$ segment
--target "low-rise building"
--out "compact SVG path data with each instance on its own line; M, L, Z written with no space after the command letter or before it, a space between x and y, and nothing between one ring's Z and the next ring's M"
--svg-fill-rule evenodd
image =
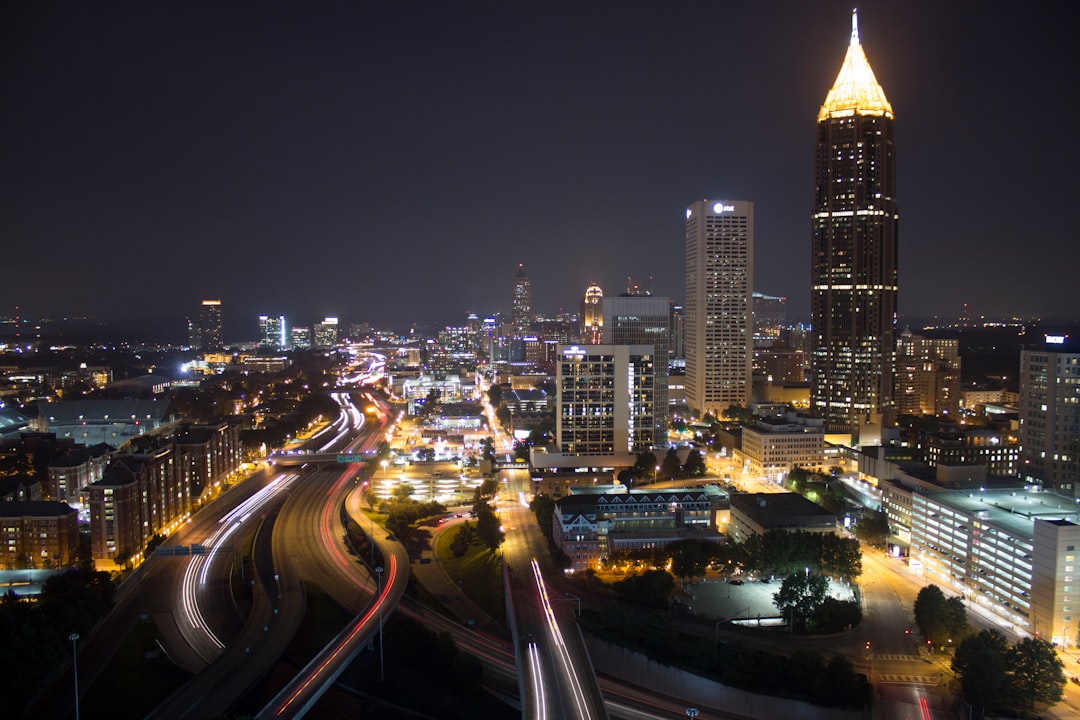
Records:
M743 427L741 457L751 474L770 476L787 473L796 466L810 470L819 470L825 466L825 449L823 421L788 412L783 418L769 417L759 419L753 426Z
M753 535L763 535L770 530L778 529L790 531L829 533L836 532L836 516L813 502L795 493L780 493L760 494L738 493L730 496L730 515L729 536L733 542L743 542Z
M690 489L650 490L573 494L558 499L553 520L553 539L557 547L570 558L572 570L581 571L609 557L616 552L661 547L680 538L697 537L719 541L722 537L717 528L717 513L727 505L727 496L717 489L708 487Z

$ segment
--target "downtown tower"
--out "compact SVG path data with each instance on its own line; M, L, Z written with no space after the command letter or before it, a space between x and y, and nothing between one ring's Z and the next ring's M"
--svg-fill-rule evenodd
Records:
M841 69L818 114L815 194L812 221L812 284L811 305L812 335L810 408L824 419L827 433L852 433L856 442L861 428L892 423L894 412L893 388L897 297L897 251L898 217L895 194L894 118L892 108L875 77L858 38L857 20L853 13L851 40Z

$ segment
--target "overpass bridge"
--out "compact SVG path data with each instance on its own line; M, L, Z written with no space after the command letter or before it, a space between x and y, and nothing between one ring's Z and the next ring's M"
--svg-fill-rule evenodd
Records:
M375 452L346 452L342 453L324 452L312 452L301 450L296 450L272 454L267 461L274 465L284 467L293 467L308 464L333 463L347 464L352 463L365 463L376 457Z

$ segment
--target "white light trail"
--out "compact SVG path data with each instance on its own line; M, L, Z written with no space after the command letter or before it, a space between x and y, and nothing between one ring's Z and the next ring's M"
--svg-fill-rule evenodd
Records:
M198 597L198 586L206 583L212 561L226 543L227 538L240 527L244 521L254 515L279 492L287 488L298 476L294 474L277 476L256 493L221 518L218 528L202 543L209 553L205 555L193 555L184 573L182 580L182 592L181 596L183 612L192 627L202 632L212 645L219 650L224 649L224 645L209 626L199 606Z
M535 718L542 720L546 717L546 699L544 693L543 675L537 647L535 642L530 642L527 647L527 652L529 664L531 671L531 677L534 699Z
M571 689L578 712L576 717L586 719L592 717L584 692L576 674L574 667L557 621L555 617L539 567L538 563L534 557L531 562L540 598L548 624L551 636Z

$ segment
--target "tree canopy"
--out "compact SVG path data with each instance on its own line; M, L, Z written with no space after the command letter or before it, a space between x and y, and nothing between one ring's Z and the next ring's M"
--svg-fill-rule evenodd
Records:
M1040 638L1025 638L1011 647L1001 631L992 628L967 637L959 644L951 664L953 670L959 677L961 688L967 701L981 710L1001 710L1013 707L1031 708L1036 702L1051 704L1058 702L1062 698L1065 685L1064 667L1051 644Z
M950 639L956 644L967 635L970 630L967 620L967 614L960 597L947 598L938 586L931 584L921 589L916 598L913 608L915 621L925 639L935 644L943 644Z
M783 615L789 617L794 627L805 630L810 619L824 602L828 588L828 579L823 575L805 570L801 572L794 572L785 577L780 588L773 596L774 602Z

